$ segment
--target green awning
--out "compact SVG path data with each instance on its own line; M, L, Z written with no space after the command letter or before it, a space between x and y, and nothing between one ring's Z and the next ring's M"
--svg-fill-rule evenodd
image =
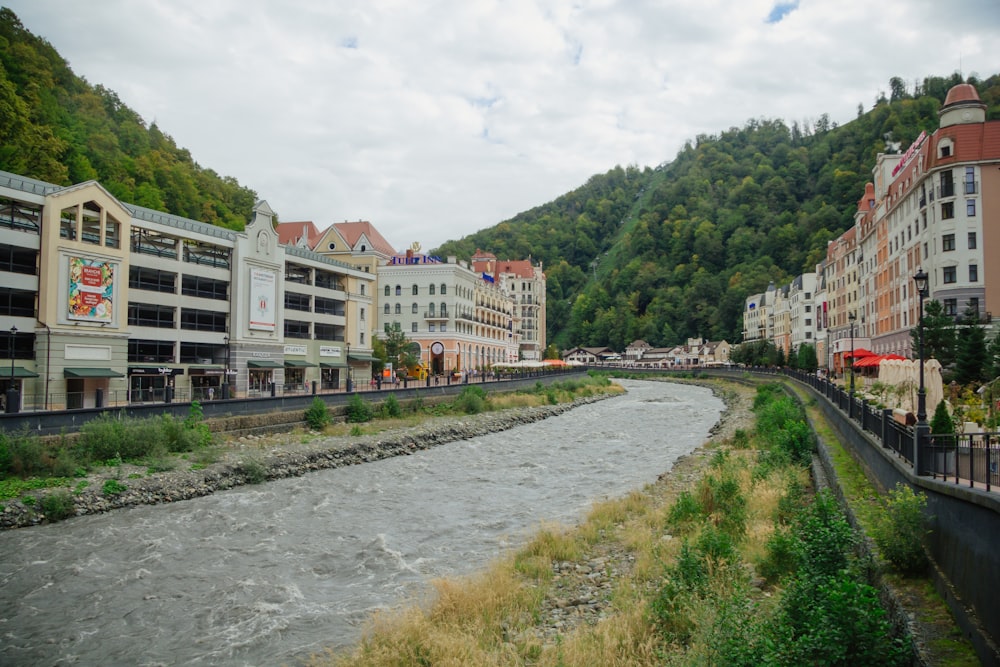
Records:
M348 355L349 361L364 362L371 362L375 361L375 358L369 355L363 354L355 354L353 353Z
M64 368L64 378L119 378L124 377L124 374L109 368Z
M307 361L293 360L287 360L287 358L284 362L284 366L290 368L305 368L316 367L316 364L311 363Z
M259 369L273 369L284 368L283 364L268 360L251 360L247 362L248 368Z
M320 367L324 369L342 369L347 367L347 365L343 363L333 363L321 362Z
M37 373L32 372L16 365L13 370L13 378L29 378L40 377ZM7 367L0 366L0 377L5 378L11 378L12 374L10 366L5 366Z

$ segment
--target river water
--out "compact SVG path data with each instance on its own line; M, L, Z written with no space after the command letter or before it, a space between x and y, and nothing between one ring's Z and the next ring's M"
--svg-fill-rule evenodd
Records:
M189 501L130 509L0 534L0 665L291 665L326 646L345 646L357 640L368 613L420 593L431 578L472 572L523 541L541 522L579 521L595 500L619 496L652 481L682 455L702 444L725 406L702 386L623 380L629 394L583 406L556 417L488 436L442 445L417 454L226 491Z

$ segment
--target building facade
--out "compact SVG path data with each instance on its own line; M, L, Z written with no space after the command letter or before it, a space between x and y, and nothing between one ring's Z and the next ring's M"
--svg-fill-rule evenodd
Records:
M343 386L349 365L345 347L352 342L359 353L370 352L371 341L362 324L370 317L374 277L305 249L282 246L273 227L273 210L260 201L242 233L118 201L96 181L63 187L0 172L0 274L3 280L1 312L11 323L3 328L13 361L2 381L18 390L20 409L61 409L184 398L196 400L311 390L313 381L329 390Z

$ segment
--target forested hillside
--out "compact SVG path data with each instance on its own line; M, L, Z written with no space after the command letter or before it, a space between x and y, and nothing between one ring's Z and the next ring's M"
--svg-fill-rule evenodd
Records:
M827 242L848 229L878 153L904 149L922 132L937 129L937 112L949 89L963 79L958 75L928 78L910 90L898 77L890 80L889 91L866 113L859 104L857 119L838 127L824 115L811 127L758 118L714 136L697 136L668 165L644 170L617 167L554 201L462 239L444 244L437 254L467 256L478 247L510 259L528 257L543 261L548 281L548 338L557 345L608 345L619 351L637 337L657 346L683 342L689 336L740 341L742 309L746 296L764 290L770 280L780 285L800 273L812 271L825 254ZM969 79L989 107L989 118L1000 118L1000 76L983 81Z
M154 124L149 126L112 91L100 86L93 86L74 74L67 63L48 42L28 32L10 9L0 7L0 169L64 186L95 178L120 200L234 229L242 229L256 199L255 192L194 162L191 155Z

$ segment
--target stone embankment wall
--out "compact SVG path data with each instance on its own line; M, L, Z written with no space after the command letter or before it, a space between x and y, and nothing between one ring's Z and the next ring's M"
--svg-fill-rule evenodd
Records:
M216 491L256 482L303 475L308 472L363 463L400 455L406 455L438 445L502 431L560 414L580 405L595 402L613 395L580 398L571 403L509 410L458 417L441 417L415 427L358 437L325 437L318 435L307 442L285 444L267 451L233 451L221 461L197 470L164 472L141 478L117 480L127 488L118 494L105 494L102 488L88 488L73 496L75 516L80 516L147 504L160 504L208 495ZM226 424L213 424L213 430L228 432L270 432L289 429L304 422L300 411L295 418L274 414L251 417L239 417ZM18 501L5 502L0 518L0 530L42 524L46 520L37 505L30 507Z

